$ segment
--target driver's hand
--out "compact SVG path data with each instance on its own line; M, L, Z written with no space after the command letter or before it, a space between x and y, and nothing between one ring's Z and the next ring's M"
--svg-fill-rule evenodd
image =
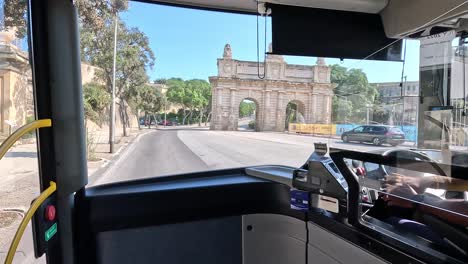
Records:
M405 176L398 174L394 173L386 176L384 181L382 185L382 192L384 193L383 198L389 206L394 206L404 208L412 208L413 204L406 199L411 199L415 195L417 194L415 190L412 187L405 183ZM402 198L407 198L403 199Z
M403 185L405 176L402 175L397 173L392 173L390 174L385 176L384 180L384 184L389 185L397 186L401 186Z
M406 176L398 173L392 173L389 175L385 176L385 180L384 183L388 185L399 186L407 185L410 186L418 192L416 193L422 193L427 186L426 187L425 181L425 177L410 176Z
M396 173L392 173L392 174L385 176L385 180L382 184L383 191L387 193L402 196L407 196L405 197L412 196L419 193L414 188L419 189L420 178L413 177L409 177Z

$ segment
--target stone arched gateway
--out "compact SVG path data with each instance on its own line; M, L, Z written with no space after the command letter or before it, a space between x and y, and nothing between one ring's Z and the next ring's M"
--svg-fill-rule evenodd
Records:
M234 60L228 43L224 49L223 58L218 59L218 76L209 78L212 88L212 102L213 110L210 130L237 130L238 124L240 102L245 99L255 100L257 107L256 131L284 131L285 117L287 104L292 101L299 103L306 123L321 123L326 124L331 122L331 104L334 85L330 83L330 67L326 65L323 59L319 58L315 66L295 65L287 64L280 55L268 55L265 62L259 65L255 62ZM258 75L258 69L262 75L266 64L266 75L264 79L260 79Z

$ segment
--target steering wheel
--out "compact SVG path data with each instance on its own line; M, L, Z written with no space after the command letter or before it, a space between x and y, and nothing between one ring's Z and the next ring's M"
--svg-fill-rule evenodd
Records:
M448 223L430 214L426 213L422 213L422 220L425 225L430 227L433 232L434 232L442 238L447 238L454 244L458 246L454 247L450 245L448 245L458 253L456 254L461 254L466 260L467 253L458 249L463 248L468 242L468 235L462 231ZM402 149L393 149L385 152L382 156L389 156L400 157L405 159L416 160L420 160L432 162L431 165L434 170L434 174L446 176L446 174L441 167L436 164L432 159L425 155L414 151ZM431 197L435 199L441 199L440 197L428 193L423 194L428 198ZM380 165L380 166L384 173L388 175L387 169L385 165Z
M435 163L432 159L425 155L414 151L402 149L392 149L383 153L383 156L398 157L411 160L418 160L427 161L431 162L431 166L434 170L434 174L442 176L446 176L446 174L442 168ZM384 173L384 174L389 175L389 174L385 165L380 165L380 167Z

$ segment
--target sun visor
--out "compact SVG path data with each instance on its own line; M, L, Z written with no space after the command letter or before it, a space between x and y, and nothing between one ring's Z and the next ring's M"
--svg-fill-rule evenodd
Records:
M371 60L402 61L402 40L390 39L386 37L380 15L376 14L321 9L269 4L268 7L271 8L272 24L272 54L304 56L327 57L345 59L361 59L366 58Z

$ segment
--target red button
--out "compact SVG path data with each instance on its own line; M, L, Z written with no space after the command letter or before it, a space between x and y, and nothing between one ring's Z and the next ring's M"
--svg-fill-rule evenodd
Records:
M45 210L45 216L46 220L50 221L54 221L56 216L56 210L55 206L51 205L48 205Z

